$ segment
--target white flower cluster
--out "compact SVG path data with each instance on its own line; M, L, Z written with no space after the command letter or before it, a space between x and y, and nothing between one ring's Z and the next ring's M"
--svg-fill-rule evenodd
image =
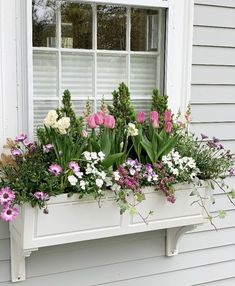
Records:
M128 125L127 132L128 136L133 136L133 137L138 135L138 130L135 125L136 124L130 123Z
M178 179L186 180L190 180L192 181L197 175L199 171L199 169L197 168L195 160L191 157L181 157L181 156L178 152L173 150L173 151L166 156L163 156L162 159L163 164L167 166L169 170L169 172L173 175Z
M95 152L91 152L85 151L83 154L86 160L86 161L91 162L93 161L94 164L96 164L100 161L103 161L105 157L105 154L102 152L101 151L97 153Z
M58 119L58 115L56 111L54 110L50 110L47 115L45 119L44 120L44 124L48 127L57 128L59 130L60 134L66 134L67 130L70 126L70 118L68 117L62 117L61 119L57 120Z

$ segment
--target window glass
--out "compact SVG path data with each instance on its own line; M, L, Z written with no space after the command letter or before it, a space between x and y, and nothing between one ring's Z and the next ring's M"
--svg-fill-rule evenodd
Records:
M98 49L111 50L126 50L126 8L113 6L109 5L99 5L97 8L97 43Z
M158 11L142 9L131 9L131 50L134 51L154 51L158 50L158 39L159 19L159 15Z
M91 5L86 5L74 3L64 3L61 8L61 46L64 48L92 49L92 9Z
M55 1L37 0L33 0L32 3L32 12L33 34L33 46L38 47L56 47L56 11L58 7L58 5Z

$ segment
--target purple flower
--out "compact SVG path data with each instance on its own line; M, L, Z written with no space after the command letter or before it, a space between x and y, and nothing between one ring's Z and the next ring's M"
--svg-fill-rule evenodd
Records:
M22 133L23 134L21 134L17 136L16 135L15 142L23 142L26 138L27 140L27 135Z
M173 195L169 195L168 197L167 195L167 201L172 202L170 203L175 203L176 199Z
M47 207L45 209L44 207L43 213L45 214L49 214L49 211Z
M7 205L5 208L3 208L2 212L0 214L0 218L8 222L9 221L11 221L16 218L19 213L19 211L16 207L10 206Z
M214 143L217 143L221 141L218 139L218 138L214 137L212 138Z
M15 198L15 194L9 187L5 187L0 189L0 204L3 205L11 204L12 202Z
M47 145L43 145L43 152L45 153L49 153L51 149L52 150L54 148L53 144L45 144Z
M201 136L202 140L207 139L209 137L201 133Z
M231 176L235 174L235 168L234 167L228 170L229 172L230 177Z
M49 200L49 196L48 193L40 192L38 191L34 193L34 197L39 200L44 201Z
M13 148L12 150L11 148L11 153L12 155L18 157L16 156L21 156L22 155L22 151L21 150L17 148Z
M53 164L49 166L48 171L54 174L55 174L55 176L61 175L60 174L62 171L62 167L60 165L56 164Z
M80 168L78 164L74 161L70 161L69 164L69 168L74 171L75 174L79 172L80 170Z
M23 145L27 148L31 148L29 147L33 146L33 143L31 142L27 139L26 138L23 142Z

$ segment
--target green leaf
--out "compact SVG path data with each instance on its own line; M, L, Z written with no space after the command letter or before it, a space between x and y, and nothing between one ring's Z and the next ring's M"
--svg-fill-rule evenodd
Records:
M135 207L131 207L129 211L130 215L136 215L137 213L137 211Z
M136 198L138 202L143 202L141 201L145 200L145 195L142 193L137 193L136 196Z
M144 136L143 135L141 142L141 144L148 155L149 158L152 163L155 163L155 155L153 150L153 146L151 142Z
M120 153L118 153L107 156L101 163L101 165L105 167L107 169L113 165L116 161L124 155L124 152Z
M163 155L167 154L173 149L177 142L178 136L174 136L176 137L172 137L171 140L170 138L166 144L164 144L164 147L160 150L159 151L157 155L157 159L161 157Z
M111 149L111 140L109 131L110 131L109 129L105 127L104 131L101 137L101 150L107 157L110 153Z
M235 199L235 191L234 190L230 192L229 191L229 196L233 199Z
M224 210L220 210L218 213L218 215L220 219L224 219L226 216L226 212Z
M199 193L196 189L194 190L190 193L190 196L198 196L199 194Z

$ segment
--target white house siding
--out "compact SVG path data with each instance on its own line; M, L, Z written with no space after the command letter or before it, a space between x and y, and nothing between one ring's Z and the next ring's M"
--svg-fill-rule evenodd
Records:
M228 217L224 220L216 220L215 222L219 230L215 231L207 224L188 234L182 239L180 249L181 253L175 257L164 257L165 241L165 231L159 231L91 241L41 249L26 259L27 280L18 285L50 286L79 285L139 286L146 285L186 286L190 285L227 286L235 285L235 213L223 194L216 189L216 204L212 211L227 209ZM192 78L192 94L191 101L193 108L194 121L192 125L193 130L222 138L226 145L235 152L235 0L197 0L195 6L195 17ZM16 122L17 111L16 84L15 19L14 0L0 1L0 65L3 69L0 73L0 88L1 92L0 109L0 139L16 135L16 123L13 127L9 124ZM0 220L0 286L10 285L10 262L8 225ZM12 11L7 13L7 17L3 17L3 11ZM235 187L235 180L229 179L230 183ZM7 122L9 127L3 129Z

